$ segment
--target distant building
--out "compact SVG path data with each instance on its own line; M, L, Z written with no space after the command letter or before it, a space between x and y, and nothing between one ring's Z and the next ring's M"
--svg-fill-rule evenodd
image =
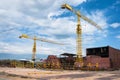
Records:
M110 62L110 67L113 68L120 68L120 50L118 49L113 48L109 46L104 46L106 47L100 47L92 48L88 48L86 49L87 57L90 56L97 56L102 59L101 60L100 63L101 61L106 62L107 60L107 62L105 65L109 66L107 65L109 64L106 64ZM97 62L96 59L95 62ZM93 59L95 58L90 58ZM105 59L106 57L106 61ZM109 58L109 62L108 60ZM102 60L103 59L105 60ZM88 62L89 62L89 61L88 60ZM99 61L98 60L98 62L99 62Z

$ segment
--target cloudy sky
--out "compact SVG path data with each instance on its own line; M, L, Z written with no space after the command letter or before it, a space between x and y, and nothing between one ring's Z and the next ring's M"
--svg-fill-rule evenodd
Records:
M67 44L68 45L61 45L53 44L45 42L37 41L37 54L49 54L58 55L65 52L72 53L76 54L76 32L77 18L75 14L65 9L60 8L62 4L66 3L70 5L75 9L79 11L85 16L89 18L101 26L102 30L102 31L98 30L98 29L87 22L81 19L82 33L82 45L83 55L85 55L85 52L86 48L95 47L107 46L108 45L115 48L120 49L120 14L119 16L120 10L120 0L111 0L107 1L103 0L0 0L0 54L12 53L13 54L32 54L33 40L25 39L19 39L18 37L22 34L27 34L32 37L36 36L39 38L43 38Z

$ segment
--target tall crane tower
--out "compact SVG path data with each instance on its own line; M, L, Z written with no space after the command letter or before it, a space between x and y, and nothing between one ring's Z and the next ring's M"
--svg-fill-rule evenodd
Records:
M77 57L76 62L82 63L83 65L82 51L82 30L80 22L80 18L81 18L89 23L97 28L101 30L101 27L99 26L94 22L85 16L80 13L80 11L74 10L71 6L67 4L63 4L61 7L62 9L66 9L65 8L69 10L74 13L75 13L75 16L76 14L78 19L76 20L78 20L77 25L76 32L77 36L76 43Z
M37 38L36 36L32 37L29 36L25 34L21 34L23 35L19 36L19 38L23 38L30 39L34 40L33 48L32 53L33 51L32 57L32 61L35 62L36 49L36 40L40 41L45 42L56 44L63 45L62 43L54 42L56 41L49 40L42 38Z

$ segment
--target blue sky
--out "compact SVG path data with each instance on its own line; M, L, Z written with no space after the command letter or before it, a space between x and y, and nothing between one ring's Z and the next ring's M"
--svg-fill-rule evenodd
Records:
M39 38L43 38L69 44L67 45L60 45L52 44L44 42L37 41L37 54L43 54L47 55L49 54L58 55L65 52L72 53L76 54L76 31L77 19L76 15L69 11L65 9L65 10L61 9L60 6L65 3L71 5L74 9L78 10L84 15L92 20L102 27L103 30L101 31L97 29L93 26L85 21L81 19L82 33L83 31L82 38L82 45L83 55L85 55L85 52L86 48L94 47L98 47L105 46L109 45L115 48L120 49L120 0L108 0L110 1L104 0L42 0L44 1L38 0L0 0L0 53L4 54L8 53L17 54L31 54L32 52L33 40L24 39L20 39L18 38L22 33L27 34L30 36L36 36Z

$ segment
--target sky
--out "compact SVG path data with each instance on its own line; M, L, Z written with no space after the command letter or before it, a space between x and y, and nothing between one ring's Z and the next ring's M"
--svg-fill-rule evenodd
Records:
M23 34L26 34L32 37L36 36L38 38L43 38L55 41L66 44L68 45L61 45L53 44L45 42L37 41L37 50L36 54L47 55L59 55L66 52L68 53L72 53L76 54L76 34L77 16L73 13L69 11L66 9L61 9L61 5L66 3L73 7L74 10L80 11L81 14L87 17L95 22L100 26L101 26L102 30L98 30L95 26L93 26L86 21L85 21L81 19L82 33L82 55L85 56L86 54L86 48L108 46L108 45L115 48L120 49L120 0L108 0L110 1L104 0L0 0L0 55L3 54L25 54L32 54L33 40L27 39L20 39L19 36Z

